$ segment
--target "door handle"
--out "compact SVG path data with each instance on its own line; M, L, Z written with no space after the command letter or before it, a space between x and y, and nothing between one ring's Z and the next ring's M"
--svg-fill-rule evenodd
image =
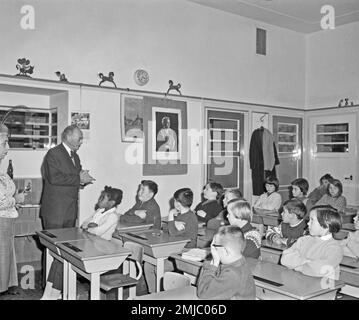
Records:
M346 177L343 179L348 180L353 180L353 175L348 176L350 177Z

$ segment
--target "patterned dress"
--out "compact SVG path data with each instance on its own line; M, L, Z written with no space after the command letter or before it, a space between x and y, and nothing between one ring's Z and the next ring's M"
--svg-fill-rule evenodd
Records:
M8 291L8 287L17 286L18 284L16 261L14 242L14 224L15 220L18 216L18 213L15 207L15 199L13 196L16 189L15 185L8 175L1 173L0 176L0 292Z

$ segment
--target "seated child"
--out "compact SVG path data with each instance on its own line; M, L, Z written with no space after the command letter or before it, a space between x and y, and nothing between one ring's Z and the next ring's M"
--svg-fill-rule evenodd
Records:
M220 226L227 225L229 225L229 222L227 216L228 215L227 206L229 202L235 199L244 199L240 190L236 188L232 188L234 189L227 189L224 194L223 201L223 205L224 209L219 213L217 217L213 218L207 222L207 229L217 230Z
M174 194L174 209L171 209L168 216L168 231L171 236L178 236L185 237L192 240L186 244L185 248L195 248L196 246L198 230L198 223L197 218L193 211L190 208L193 202L193 193L191 189L187 188L178 189ZM144 272L149 292L152 293L156 291L156 267L146 262L144 264ZM165 260L164 271L174 271L174 266L170 260Z
M198 222L202 222L207 223L210 219L214 218L222 211L222 207L219 203L219 199L223 192L223 188L221 184L214 182L210 182L206 184L203 192L203 196L205 200L200 203L196 206L194 210L198 218Z
M334 179L333 178L330 174L324 174L320 179L320 186L314 189L308 196L308 198L312 200L310 201L314 204L316 204L322 197L324 195L327 193L327 188L329 184L330 181Z
M348 237L345 239L341 241L344 251L344 255L353 257L358 258L359 258L359 214L357 214L354 218L354 226L356 230L355 232L349 232Z
M342 185L340 181L336 179L334 179L330 181L327 189L327 193L315 204L318 205L329 205L336 209L340 213L344 212L347 204L346 199L342 194L343 190L343 189Z
M283 207L282 217L283 221L279 226L275 227L269 227L266 233L266 239L278 244L284 244L289 247L292 246L297 239L305 234L307 227L307 223L304 218L307 212L306 208L303 202L297 199L291 199L284 202Z
M246 244L242 254L246 257L258 258L260 255L261 239L261 235L259 231L250 224L252 215L251 206L247 201L243 200L235 200L228 204L228 218L230 225L234 225L242 229L242 231L246 240Z
M281 195L277 192L279 187L279 183L278 179L271 177L270 177L265 180L265 188L267 192L263 193L257 200L254 205L254 208L270 210L277 210L281 207L282 201Z
M204 262L198 281L197 288L197 294L200 299L226 299L255 300L255 286L253 276L242 253L245 246L245 241L244 236L240 228L236 226L222 226L215 235L211 245L212 260Z
M82 225L81 228L106 240L111 240L116 227L117 226L118 218L116 211L116 206L121 203L123 194L122 190L106 186L102 192L95 207L95 213L90 216ZM54 267L52 263L49 273L44 292L41 300L55 300L59 299L61 295L61 291L55 288L62 287L63 276L62 272L62 268Z
M120 222L128 223L143 224L148 224L152 223L154 229L161 229L161 219L160 208L155 199L154 198L158 191L158 187L156 183L150 180L142 180L137 195L137 200L135 205L120 217Z
M102 192L95 207L96 211L86 220L85 220L81 226L81 228L85 230L106 240L112 240L112 235L116 228L118 220L118 216L116 210L117 205L121 203L123 194L122 190L106 186Z
M281 260L281 264L295 270L307 275L317 277L325 277L333 279L338 279L340 270L339 265L343 257L343 250L339 242L333 238L333 234L338 232L341 228L341 221L340 214L330 206L319 206L312 207L310 212L309 229L310 235L300 237L290 248L283 251Z
M306 196L309 189L309 184L307 180L303 178L297 178L291 182L291 191L293 198L295 198L303 202L307 209L308 214L310 210L313 205L312 200Z

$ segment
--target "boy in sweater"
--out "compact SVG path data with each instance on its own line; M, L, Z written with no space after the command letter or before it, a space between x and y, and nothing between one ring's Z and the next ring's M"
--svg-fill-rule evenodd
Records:
M120 222L125 222L141 224L148 224L152 223L154 229L161 229L161 217L160 210L159 206L154 198L158 191L158 187L156 183L150 180L142 180L137 195L137 200L135 205L129 210L123 214L120 218Z
M239 227L235 226L222 226L214 237L211 246L212 261L205 261L200 274L197 287L197 294L200 299L226 299L251 300L255 300L255 286L252 274L242 254L245 245L245 241L243 233Z
M339 241L333 239L333 234L338 232L341 228L341 219L337 210L327 205L322 206L314 206L310 212L309 229L310 235L301 237L294 243L292 247L283 251L281 260L281 264L295 270L307 275L317 277L326 277L332 279L339 279L339 265L343 257L343 250Z
M178 189L174 194L174 208L170 210L168 217L168 232L170 236L175 237L177 236L182 238L191 239L186 245L186 248L196 248L198 229L198 222L195 213L190 209L193 202L193 193L191 189L187 188ZM144 272L149 292L151 293L155 292L156 274L156 268L151 264L144 262ZM174 266L170 260L165 260L164 271L174 271Z
M292 246L297 239L305 234L307 227L307 223L304 218L307 212L306 207L302 201L297 199L292 199L286 201L283 206L282 218L283 220L279 226L275 227L269 227L266 233L266 239L275 243L280 244L284 244L289 247Z

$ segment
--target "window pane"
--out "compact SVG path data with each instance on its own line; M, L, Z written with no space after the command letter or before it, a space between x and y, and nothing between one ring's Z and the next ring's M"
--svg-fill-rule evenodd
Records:
M224 152L237 152L238 144L234 142L235 143L227 142L211 142L210 145L211 151L219 152L223 151Z
M337 124L323 124L317 125L317 133L321 133L342 132L348 132L349 130L349 124L347 123L341 123Z
M341 153L345 152L349 152L349 148L348 144L317 144L317 152L341 152Z
M348 142L349 140L349 134L329 134L323 135L317 134L317 143L324 142Z
M210 128L228 129L239 130L237 123L239 122L231 120L213 119L214 118L210 119Z
M291 142L295 143L296 141L296 135L280 134L278 134L278 143L283 142Z
M211 130L210 133L210 139L215 140L237 140L238 138L238 133L237 131L233 131L215 130Z
M278 123L278 133L284 132L287 133L292 133L296 134L297 130L297 125L293 124Z
M278 144L278 152L285 152L289 153L288 152L292 153L295 149L296 146L293 144L294 145L286 144Z

